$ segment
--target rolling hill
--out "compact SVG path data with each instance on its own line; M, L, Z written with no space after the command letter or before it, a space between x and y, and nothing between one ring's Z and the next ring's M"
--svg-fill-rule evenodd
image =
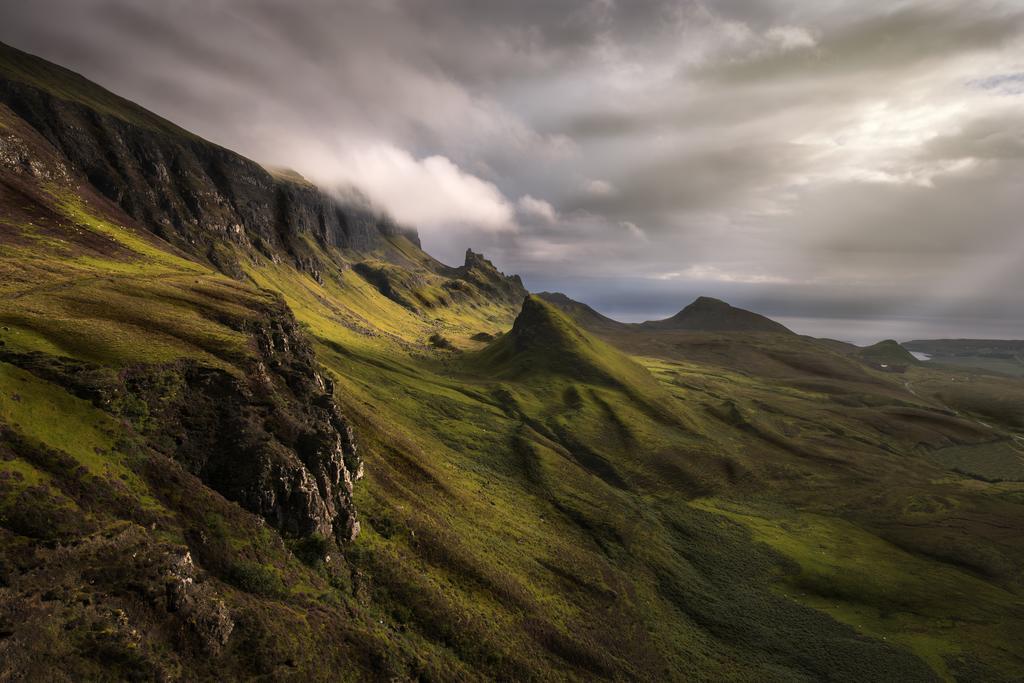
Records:
M769 332L785 334L793 334L790 330L779 323L758 314L742 309L736 308L720 300L708 297L700 297L672 317L662 320L644 322L643 326L655 329L672 330L688 330L718 332Z
M873 345L861 349L856 352L857 357L879 369L901 370L909 366L920 363L910 352L894 340L884 340Z
M470 250L461 266L443 265L422 250L413 228L203 140L65 70L4 46L0 64L0 678L16 680L1015 680L1023 670L1024 482L1017 480L1023 427L1014 409L1024 392L1020 381L912 364L899 376L877 370L847 349L798 336L758 315L702 298L667 321L625 326L558 295L529 296L521 281Z

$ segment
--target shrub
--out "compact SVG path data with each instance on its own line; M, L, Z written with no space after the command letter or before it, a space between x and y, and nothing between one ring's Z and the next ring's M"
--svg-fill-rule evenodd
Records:
M319 565L330 551L331 547L330 541L321 534L314 534L301 538L289 542L290 549L297 558L308 566L313 567Z
M273 568L265 566L257 562L243 560L235 563L228 572L228 581L240 589L253 594L272 597L284 595L285 590L283 582L279 575Z

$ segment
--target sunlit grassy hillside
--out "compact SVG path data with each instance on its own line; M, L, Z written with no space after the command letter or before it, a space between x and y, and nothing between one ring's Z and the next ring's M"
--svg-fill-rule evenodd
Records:
M1018 380L907 363L902 373L882 372L879 357L787 333L651 329L608 322L589 330L470 252L463 267L448 268L430 258L405 233L382 234L372 250L343 249L305 236L295 253L224 240L217 256L172 245L109 200L22 118L0 107L0 678L35 680L261 679L266 680L1016 680L1023 672L1024 477L1020 476L1024 429L1014 408L1023 391ZM65 74L29 69L55 93L147 130L150 119ZM344 465L360 533L332 534L297 526L295 520L338 520L320 508L349 501ZM322 491L333 481L342 492L331 499Z

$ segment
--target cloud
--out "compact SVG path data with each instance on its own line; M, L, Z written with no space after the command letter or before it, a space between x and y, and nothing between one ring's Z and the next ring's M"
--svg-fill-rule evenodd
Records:
M551 224L555 223L558 217L554 207L548 202L543 200L537 199L530 195L524 195L517 201L517 208L519 212L527 218L538 219L546 223Z
M768 30L765 35L768 40L778 44L782 48L787 50L792 49L812 47L816 45L816 41L807 29L797 26L777 26Z
M636 224L630 221L622 221L618 224L632 237L647 241L647 234Z
M996 92L1003 95L1024 95L1024 72L1008 74L1001 74L978 79L973 79L968 82L968 86L984 90Z
M585 186L586 191L591 195L599 197L607 197L615 194L616 190L615 186L606 180L594 179L587 182Z
M972 159L977 160L1024 159L1024 120L1016 110L1003 113L996 113L967 121L961 124L956 130L933 137L920 150L921 158L939 160L955 160Z
M954 3L922 3L908 3L898 9L857 17L850 17L823 33L816 43L817 49L813 51L792 50L774 54L755 52L744 58L709 64L703 71L703 76L735 81L758 79L816 79L828 76L845 76L883 72L892 69L905 70L947 60L952 56L990 51L1018 41L1024 24L1024 12L1009 2L1003 10L998 4L989 6L988 11L968 11Z
M1024 271L1010 263L1020 252L1019 199L1024 191L1024 131L1020 109L1024 16L1019 0L902 0L898 3L707 0L512 2L501 0L364 1L192 0L34 0L30 3L0 3L0 38L72 68L213 141L266 163L291 167L320 182L357 187L404 222L420 225L428 251L445 260L459 259L467 246L486 251L505 271L522 271L529 286L570 290L580 298L679 310L682 295L709 293L752 305L759 301L789 314L894 313L960 306L1004 317L1020 314L1010 295L1024 289ZM628 284L630 299L614 299Z
M428 232L449 229L454 226L471 228L484 231L506 231L515 229L514 209L495 185L465 172L447 158L438 155L417 159L407 152L387 144L378 144L350 151L340 158L337 165L325 180L334 185L349 184L356 186L375 203L387 208L399 222L420 227Z
M676 280L689 280L701 282L739 283L746 284L781 284L793 282L789 279L781 276L758 274L754 274L747 272L727 272L714 265L702 264L695 264L683 270L654 274L653 279L665 281Z

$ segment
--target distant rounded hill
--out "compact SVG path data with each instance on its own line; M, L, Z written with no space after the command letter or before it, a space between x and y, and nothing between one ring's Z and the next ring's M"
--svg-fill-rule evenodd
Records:
M643 322L641 326L654 329L726 332L770 332L788 334L795 334L783 325L757 313L734 307L723 301L709 297L702 296L673 316L664 320Z
M883 366L906 366L919 364L918 360L906 349L896 341L889 339L864 348L857 352L857 356L866 362Z

